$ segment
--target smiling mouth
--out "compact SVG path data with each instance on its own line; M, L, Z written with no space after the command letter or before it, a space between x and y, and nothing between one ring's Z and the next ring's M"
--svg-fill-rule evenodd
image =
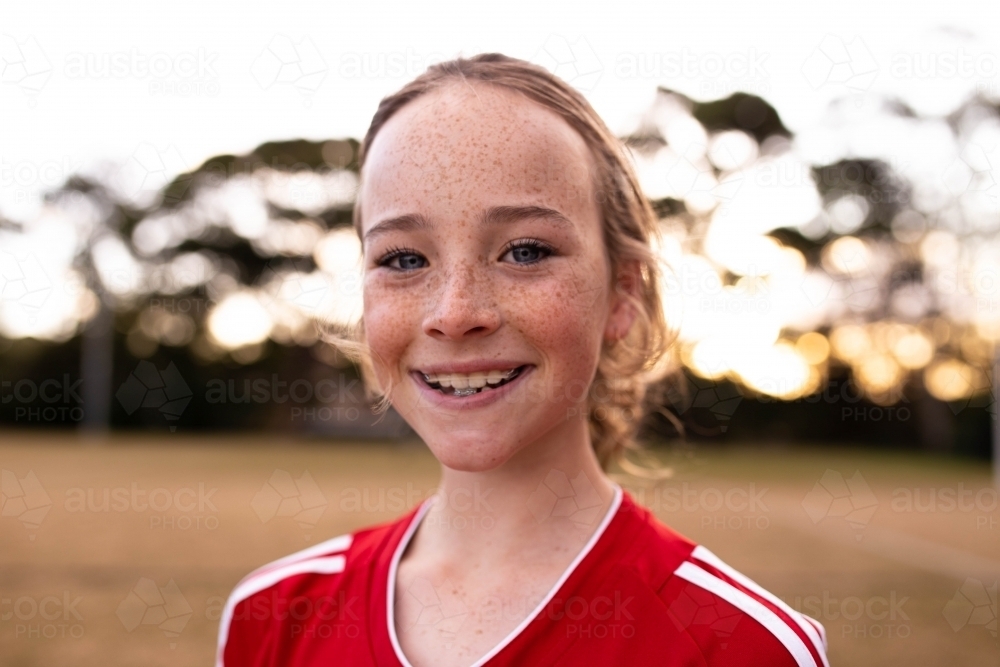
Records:
M433 389L450 396L466 397L498 388L516 379L528 366L523 365L516 368L505 371L496 370L485 372L466 374L448 373L432 374L420 373L425 383Z

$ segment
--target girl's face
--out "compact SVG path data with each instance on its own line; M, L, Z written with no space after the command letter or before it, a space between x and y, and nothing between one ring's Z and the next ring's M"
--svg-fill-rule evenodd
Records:
M597 201L591 180L592 158L583 140L559 115L511 92L486 85L453 84L414 100L387 121L372 144L366 160L361 196L365 266L364 291L364 327L379 383L391 386L390 401L445 466L460 471L484 471L498 466L535 441L586 434L586 402L604 339L628 327L628 308L614 296Z

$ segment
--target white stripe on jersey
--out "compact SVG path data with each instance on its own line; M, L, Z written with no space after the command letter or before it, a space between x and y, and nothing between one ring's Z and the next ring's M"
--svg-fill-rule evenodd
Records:
M801 614L805 620L815 627L821 639L824 648L828 648L828 645L824 626L820 622L805 614Z
M799 667L817 667L811 653L797 633L770 609L754 598L720 578L689 561L685 561L675 570L674 574L697 586L720 597L756 620L774 635L787 649Z
M315 557L331 555L347 551L353 542L353 535L347 533L323 542L278 559L258 568L245 577L240 583L247 581L261 573L292 563Z
M792 618L811 641L821 658L824 667L830 667L825 654L826 650L825 631L820 623L794 610L779 598L768 591L749 578L731 567L706 548L698 545L692 553L692 557L716 568L727 576L775 606Z
M220 621L217 649L216 667L224 667L224 653L235 608L238 603L288 577L305 573L333 574L342 572L346 565L346 558L342 555L333 555L348 550L353 540L353 536L349 534L331 539L277 560L256 570L246 577L236 586L226 602ZM325 554L320 557L312 557L318 554Z

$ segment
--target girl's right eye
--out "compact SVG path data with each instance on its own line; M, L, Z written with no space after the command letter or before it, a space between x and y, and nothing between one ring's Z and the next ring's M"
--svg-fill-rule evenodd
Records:
M378 266L382 266L401 271L410 271L423 268L427 265L427 260L416 252L406 249L394 249L387 252L378 262Z

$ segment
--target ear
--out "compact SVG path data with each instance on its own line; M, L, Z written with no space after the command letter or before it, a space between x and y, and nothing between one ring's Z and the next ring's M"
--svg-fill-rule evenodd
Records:
M640 293L641 283L641 271L639 262L631 261L621 266L618 271L611 295L611 301L609 314L604 334L605 342L613 343L626 337L630 331L636 317L636 311L629 298L637 299Z

